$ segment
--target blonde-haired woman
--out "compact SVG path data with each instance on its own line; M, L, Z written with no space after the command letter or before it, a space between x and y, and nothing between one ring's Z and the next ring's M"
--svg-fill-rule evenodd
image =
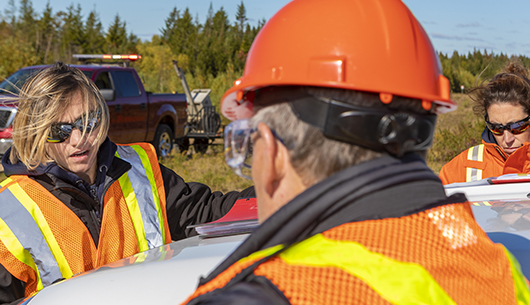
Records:
M181 177L158 163L155 150L149 143L116 145L107 138L109 115L106 103L96 86L78 69L59 62L43 70L26 82L19 92L18 110L13 127L13 146L4 156L2 162L7 179L1 182L0 197L0 303L10 303L29 295L57 281L113 261L192 235L193 231L186 228L191 224L207 222L219 218L229 210L238 198L253 196L253 187L239 193L231 192L224 195L198 183L185 183Z

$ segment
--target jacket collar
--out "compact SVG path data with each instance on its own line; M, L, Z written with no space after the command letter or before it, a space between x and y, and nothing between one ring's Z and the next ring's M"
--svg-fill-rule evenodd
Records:
M52 162L44 164L40 164L35 170L30 170L20 161L13 165L9 159L11 148L9 148L4 155L2 159L2 164L4 168L5 176L18 175L37 176L45 174L52 177L55 182L61 181L66 184L75 186L81 189L90 195L89 190L91 186L75 174L65 170L56 164ZM98 194L102 193L102 187L106 181L107 171L118 177L130 168L130 164L114 156L118 146L107 137L100 147L98 153L97 161L98 167L96 181L94 185L98 190ZM115 162L114 159L120 160Z
M486 127L482 133L481 137L484 143L498 144L492 132Z

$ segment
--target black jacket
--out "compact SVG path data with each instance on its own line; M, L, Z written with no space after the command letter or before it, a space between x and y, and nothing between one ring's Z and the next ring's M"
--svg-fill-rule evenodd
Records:
M464 194L457 194L448 198L438 177L416 155L410 154L400 160L387 156L366 162L344 170L314 185L296 197L269 218L205 279L201 279L201 285L213 279L237 261L257 251L281 244L285 245L284 249L297 242L345 223L368 220L407 216L442 205L466 201ZM236 276L224 287L193 299L187 304L256 304L289 304L288 300L267 278L253 275L253 269L269 258L264 258L245 269Z
M95 185L90 185L76 175L65 170L53 163L41 165L33 171L29 171L22 163L13 164L9 162L10 149L7 151L2 160L6 176L17 174L22 175L27 175L43 186L74 212L87 227L96 245L98 244L101 223L102 205L104 194L111 184L131 168L129 163L114 156L117 146L107 138L100 148L98 155L98 170ZM160 165L166 196L166 211L172 240L178 240L197 234L193 229L187 229L189 225L207 222L218 219L228 212L238 198L255 197L253 186L241 192L230 192L223 195L221 192L212 192L208 186L200 183L187 183L172 170ZM0 304L13 302L17 304L24 295L24 283L12 276L4 267L0 264Z

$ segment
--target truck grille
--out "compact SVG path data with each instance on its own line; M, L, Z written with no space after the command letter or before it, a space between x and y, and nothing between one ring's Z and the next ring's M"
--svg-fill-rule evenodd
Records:
M14 118L14 114L16 113L16 108L0 107L0 128L6 128L10 126L11 125Z

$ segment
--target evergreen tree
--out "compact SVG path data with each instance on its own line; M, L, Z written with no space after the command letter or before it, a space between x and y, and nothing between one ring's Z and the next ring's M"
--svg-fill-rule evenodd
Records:
M246 15L246 9L244 5L243 1L241 1L237 8L236 19L237 28L240 35L242 38L244 31L245 27L247 23L248 19Z
M160 30L162 35L161 40L156 40L161 43L166 43L172 46L172 48L177 47L174 45L172 45L173 39L175 35L177 25L177 21L180 17L180 13L177 9L175 6L166 20L165 21L165 26L164 28Z
M17 21L16 14L17 10L15 2L15 0L9 0L8 3L7 8L4 9L4 17L6 22L10 23L13 28L14 28Z
M100 21L97 13L94 8L94 10L90 12L86 22L85 29L85 36L83 41L82 48L84 54L100 54L105 52L105 38L102 25Z
M36 51L40 60L44 63L52 63L49 61L51 57L50 54L52 49L52 45L55 39L56 34L56 30L55 21L53 16L52 9L49 2L48 2L43 12L42 16L38 21L38 33L40 38L39 43L36 48Z
M73 62L73 54L77 54L82 53L82 48L81 46L84 42L84 28L83 19L81 13L81 7L79 4L75 8L73 4L67 8L67 12L59 12L58 15L62 22L61 27L60 36L59 55L63 61L69 63Z
M128 38L126 28L126 22L122 21L117 13L113 22L110 26L106 34L107 49L107 53L115 54L126 53L126 49L128 48Z

